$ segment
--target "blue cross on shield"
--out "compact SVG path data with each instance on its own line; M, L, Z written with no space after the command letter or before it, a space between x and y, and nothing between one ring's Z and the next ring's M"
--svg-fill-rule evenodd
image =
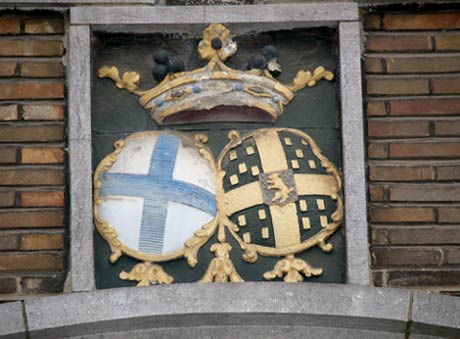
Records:
M100 185L99 196L105 199L100 208L101 217L117 230L119 240L129 247L141 252L153 254L163 254L182 248L185 240L191 237L194 232L216 215L216 204L210 165L207 160L200 156L197 149L189 145L184 147L184 140L177 136L166 132L152 132L144 137L134 138L130 144L129 139L112 167L106 172L100 175ZM146 167L146 173L140 173L139 167Z

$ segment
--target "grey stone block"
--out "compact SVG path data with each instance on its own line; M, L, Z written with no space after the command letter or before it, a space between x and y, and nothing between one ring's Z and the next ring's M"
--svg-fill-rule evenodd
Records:
M32 334L49 338L111 332L167 327L221 326L296 326L333 327L399 333L403 333L406 325L410 293L402 290L380 289L346 285L265 283L226 284L181 284L166 286L155 286L144 288L125 288L73 294L25 301L29 326Z
M268 326L206 326L192 327L170 328L163 328L144 330L137 330L126 332L108 333L79 337L79 339L123 339L127 338L146 339L154 338L157 339L167 339L171 338L180 339L196 338L205 339L219 338L221 339L242 338L261 339L278 338L301 339L333 338L348 339L366 338L367 339L404 339L404 334L353 329L318 327L296 326Z
M93 233L92 198L91 147L91 142L87 140L69 140L69 147L70 185L71 198L70 205L70 229L71 233L70 254L70 268L73 291L89 291L94 289L94 274Z
M21 302L12 302L8 303L0 304L0 338L24 338L25 328L22 309Z
M69 113L69 156L70 178L70 227L71 235L70 258L70 271L73 291L89 291L94 289L93 230L92 215L92 206L91 125L91 83L90 46L90 33L89 26L71 26L69 31L70 49Z
M182 7L170 6L145 7L140 6L124 7L100 7L90 6L75 7L71 9L71 24L174 24L178 23L189 24L207 24L212 22L229 23L257 23L292 22L350 21L359 19L357 5L353 3L307 3L303 4L252 5L248 6L233 5L225 6L189 6L186 11Z
M164 1L160 0L77 0L79 1L71 0L2 0L2 3L6 4L25 5L44 5L48 6L52 5L67 6L72 6L84 4L91 5L110 5L117 4L121 5L126 4L137 4L153 5L160 4Z
M361 75L360 27L358 22L339 23L340 67L340 76L343 155L344 181L346 242L347 250L347 283L368 285L370 280L369 265L367 206L366 192L364 134L362 100Z
M90 140L91 136L91 74L90 51L90 31L89 26L71 26L69 30L69 124L69 140L85 139Z
M428 293L416 292L414 295L412 310L412 320L411 333L432 336L437 336L447 338L460 338L460 298L443 295L435 293Z

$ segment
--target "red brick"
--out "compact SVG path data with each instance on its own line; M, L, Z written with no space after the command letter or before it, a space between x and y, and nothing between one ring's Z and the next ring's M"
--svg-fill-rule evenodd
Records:
M14 83L6 84L2 83L0 86L0 100L15 99L59 99L64 97L64 84L60 83Z
M0 40L0 56L59 56L63 55L64 51L63 45L61 41L55 40Z
M25 234L21 236L20 247L21 250L58 250L63 249L64 245L64 240L62 234Z
M379 228L377 229L372 229L371 234L371 244L374 245L387 245L391 244L391 241L389 237L389 233L391 230Z
M442 207L444 208L439 208L438 211L439 216L438 218L440 223L460 223L460 208L458 207Z
M370 73L384 73L385 70L382 61L383 60L379 58L375 58L367 57L365 60L364 67L365 65L365 72Z
M9 147L0 147L0 163L3 164L12 164L16 163L17 149L17 147L13 147L7 146Z
M64 207L64 192L60 191L44 191L36 192L24 191L26 192L21 192L20 196L21 206L24 207Z
M383 159L388 157L388 147L386 143L369 143L368 148L368 157L374 159Z
M410 227L405 226L398 228L393 227L383 228L379 227L372 230L372 241L374 245L433 245L456 244L460 244L460 228L447 227L437 226L431 227L422 226Z
M428 136L430 135L429 128L429 123L428 121L386 120L381 120L375 121L368 121L368 136L378 138L401 137L407 137Z
M47 169L39 167L31 168L21 168L21 167L12 169L8 167L4 168L0 168L0 185L64 185L64 168L51 169Z
M456 265L460 264L460 248L448 248L444 250L445 254L445 264L452 265Z
M0 234L0 251L11 250L17 250L19 247L19 240L17 234Z
M14 206L15 202L15 193L12 191L0 191L0 207L10 207Z
M448 29L456 29L460 28L460 13L439 13L427 14L388 14L384 16L384 29L389 30L425 30Z
M375 222L386 223L393 223L406 222L410 223L423 222L434 222L435 218L434 209L429 207L371 207L370 211L371 221Z
M458 166L436 166L437 178L437 180L460 180L460 165L456 165Z
M425 94L429 94L429 80L411 79L368 79L366 83L367 85L367 95L408 95Z
M460 58L447 55L418 55L420 56L408 57L404 56L398 57L389 57L385 58L387 67L387 73L395 73L399 74L406 73L439 73L460 72Z
M460 136L460 119L456 119L458 120L450 120L436 121L435 124L435 134L439 136Z
M370 180L377 181L430 181L435 179L435 171L433 167L429 166L410 166L400 164L402 165L369 165L369 176Z
M22 292L28 294L49 293L53 293L62 292L63 288L65 275L62 273L58 273L56 274L51 274L44 276L42 275L34 277L22 277L21 282Z
M64 130L63 126L59 124L41 125L36 126L32 125L17 125L11 124L9 125L4 125L0 126L0 142L24 142L35 141L39 142L50 141L62 141L64 137Z
M64 116L64 107L61 105L25 105L21 108L23 108L23 120L63 120Z
M28 148L22 148L21 153L21 162L25 164L58 164L64 162L64 152L62 148L54 147L32 147Z
M373 266L406 266L408 265L413 266L439 265L441 264L442 254L441 250L430 248L374 248L372 250Z
M365 29L374 30L381 28L381 20L380 15L374 14L369 14L364 17L364 25Z
M0 294L15 293L16 291L16 278L10 277L3 277L1 278L0 279Z
M399 116L436 115L455 115L460 114L460 99L413 99L409 100L390 100L390 115Z
M371 201L383 201L385 196L385 192L384 187L380 186L370 186L369 189L369 196Z
M413 201L426 202L430 201L441 202L451 202L460 201L460 186L452 184L437 184L423 185L420 184L416 185L400 185L392 187L389 187L389 201Z
M383 281L385 280L383 275L382 271L372 271L371 285L372 283L374 287L382 287L386 285L387 284Z
M24 29L25 33L34 34L59 34L64 32L64 24L63 19L59 18L35 18L31 19L26 19Z
M456 34L454 35L441 35L435 36L436 48L436 50L443 51L456 51L460 50L460 34Z
M24 77L62 77L64 73L63 66L61 62L27 62L21 64L21 76Z
M388 52L392 51L396 52L407 51L431 51L432 47L431 44L431 37L427 35L379 35L369 34L366 39L366 50L374 52Z
M1 62L0 63L0 77L12 77L16 75L17 63L12 61L3 61Z
M4 16L0 17L0 34L4 35L7 34L19 34L20 32L20 18L16 17L9 17Z
M0 121L7 121L14 120L18 120L18 106L16 105L1 105L0 108Z
M460 94L460 78L446 78L442 79L433 79L431 80L432 84L432 88L433 94Z
M460 157L460 142L426 142L424 143L394 143L390 144L390 157L393 158L453 158Z
M59 270L63 269L63 256L59 254L0 254L0 271L11 270Z
M393 287L420 287L424 286L428 287L453 286L458 286L458 282L460 281L460 270L451 269L440 269L436 270L432 269L423 268L419 270L409 269L411 270L406 269L398 271L388 271L387 276L388 286Z
M44 227L63 227L63 211L61 210L47 211L49 210L34 210L17 209L13 210L0 210L0 228L11 228Z
M386 106L384 101L371 101L367 102L367 115L370 116L383 116L387 115Z

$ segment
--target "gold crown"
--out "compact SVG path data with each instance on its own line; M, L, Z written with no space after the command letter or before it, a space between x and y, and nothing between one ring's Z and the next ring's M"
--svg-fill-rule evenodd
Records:
M118 88L124 89L140 97L139 103L146 108L157 123L161 125L169 118L186 111L203 111L210 110L219 106L241 106L254 108L268 115L271 121L276 121L283 112L285 107L294 97L296 92L307 86L312 88L320 79L332 80L334 76L332 72L326 70L321 66L317 67L313 72L300 70L290 85L283 84L274 78L268 69L255 69L244 71L233 69L224 64L225 60L236 53L238 44L230 38L230 31L224 26L220 24L212 24L203 31L203 38L197 47L201 58L208 61L207 65L199 69L168 74L157 86L145 91L139 89L140 74L136 72L125 72L120 79L118 68L104 66L99 71L99 78L111 78ZM206 121L214 121L212 114Z

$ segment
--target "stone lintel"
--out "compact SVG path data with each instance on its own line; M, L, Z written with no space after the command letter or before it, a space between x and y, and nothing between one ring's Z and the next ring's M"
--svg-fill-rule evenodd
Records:
M354 21L359 20L357 4L350 2L343 3L305 3L266 5L253 5L243 6L239 5L219 6L188 6L186 10L179 6L122 6L105 7L99 6L84 6L71 8L71 24L85 25L98 24L102 25L121 24L207 24L211 22L228 23L258 23L291 22Z
M332 327L401 333L405 331L411 292L393 289L384 289L347 285L303 283L299 284L273 283L256 282L258 283L198 284L179 284L155 286L140 288L120 288L27 300L26 309L30 333L49 338L67 336L88 335L96 333L112 332L165 327L226 326L283 326L292 325Z

